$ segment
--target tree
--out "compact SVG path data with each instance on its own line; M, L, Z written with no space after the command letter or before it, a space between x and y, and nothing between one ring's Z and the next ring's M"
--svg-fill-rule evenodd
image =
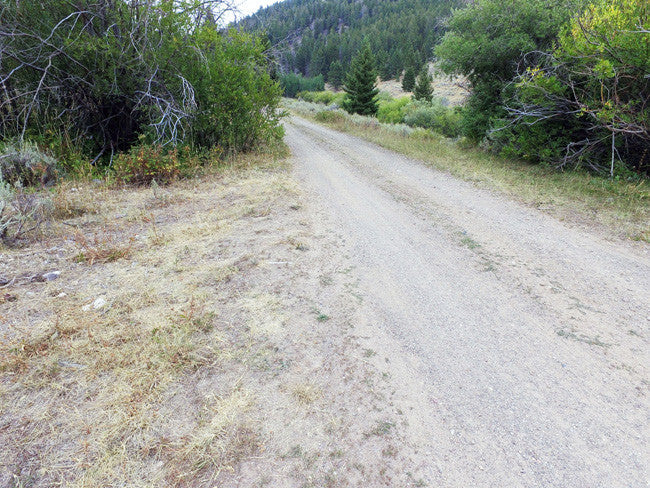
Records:
M508 89L519 72L537 64L541 55L551 49L562 27L569 19L576 5L584 0L511 0L507 2L500 0L478 0L467 8L455 11L449 22L449 29L435 50L443 71L451 75L465 75L472 85L472 94L463 113L464 134L474 140L482 139L490 128L491 120L505 115L502 105L505 97L504 90Z
M418 76L413 92L413 99L418 100L430 102L432 99L433 95L432 78L428 71L428 67L425 65L422 69Z
M559 165L580 164L597 171L607 170L614 177L617 162L641 174L650 175L650 53L650 19L648 5L636 0L597 0L579 16L573 19L559 37L557 49L546 57L540 65L525 71L517 80L515 95L508 107L511 131L518 135L523 133L538 146L545 147L551 144L549 127L557 126L572 137L562 143L548 158ZM534 126L544 128L536 133L532 133Z
M414 89L416 80L415 72L414 67L410 66L405 69L402 82L402 88L404 92L410 92Z
M336 60L331 63L330 68L328 74L328 81L335 89L339 89L343 83L344 78L345 74L344 69L342 63L338 60Z
M355 113L363 115L375 116L378 109L378 104L376 98L379 92L376 86L376 81L377 77L374 65L374 61L369 43L366 42L352 62L350 70L347 75L345 83L344 90L347 94L343 102L343 108L350 113Z

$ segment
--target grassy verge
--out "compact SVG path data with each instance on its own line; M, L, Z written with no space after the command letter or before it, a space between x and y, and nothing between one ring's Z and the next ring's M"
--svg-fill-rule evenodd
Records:
M285 106L292 112L337 130L353 134L384 147L420 160L438 169L488 188L502 192L563 219L583 225L599 225L610 235L641 241L650 242L650 190L647 181L615 181L578 171L559 172L551 168L503 158L472 148L465 148L454 141L421 129L414 129L401 125L380 124L375 119L349 115L341 111L326 110L323 105L285 99Z

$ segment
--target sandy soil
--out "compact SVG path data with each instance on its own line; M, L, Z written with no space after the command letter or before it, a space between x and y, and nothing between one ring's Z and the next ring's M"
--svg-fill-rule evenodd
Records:
M297 173L308 194L306 201L318 228L327 234L340 236L341 246L359 283L355 291L361 302L354 326L363 347L374 352L367 360L378 368L387 368L395 393L390 403L403 415L398 428L407 441L399 450L427 486L462 487L520 486L525 487L646 487L648 482L648 327L650 323L650 261L647 248L607 240L583 229L574 228L540 212L428 168L421 164L361 140L294 117L287 125L286 140L292 150Z

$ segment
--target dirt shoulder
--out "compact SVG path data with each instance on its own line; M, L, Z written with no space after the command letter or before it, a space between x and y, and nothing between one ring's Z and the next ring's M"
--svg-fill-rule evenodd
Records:
M116 189L93 183L66 186L61 194L64 219L52 222L45 239L18 249L0 249L0 274L9 280L0 291L0 486L279 486L419 486L419 479L400 426L401 409L390 401L394 393L389 373L378 366L374 351L361 347L356 324L364 323L362 301L341 240L322 225L308 206L287 162L263 163L267 156L259 156L236 168L162 188ZM49 282L43 275L55 271L60 273Z

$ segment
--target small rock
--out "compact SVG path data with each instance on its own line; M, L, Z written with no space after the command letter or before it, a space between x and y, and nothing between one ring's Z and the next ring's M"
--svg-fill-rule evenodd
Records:
M60 271L51 271L53 272L44 273L41 278L45 281L51 281L55 280L59 278L61 273Z
M64 292L59 293L56 297L59 298L63 298L67 296L68 295Z
M106 306L107 304L106 298L100 297L94 301L92 305L93 309L97 310L102 308Z
M17 300L17 296L13 295L6 293L8 294L0 295L0 303L9 302L13 302Z

